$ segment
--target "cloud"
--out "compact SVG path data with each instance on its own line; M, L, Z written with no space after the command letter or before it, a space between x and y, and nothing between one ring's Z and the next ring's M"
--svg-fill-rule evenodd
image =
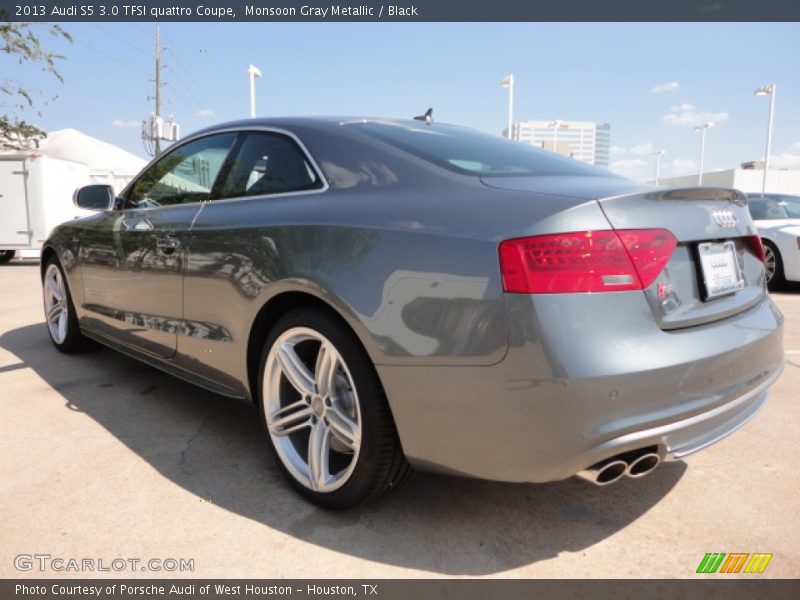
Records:
M671 172L671 176L682 176L691 174L695 174L699 171L696 163L694 160L677 158L672 160L669 164Z
M631 158L612 161L609 169L617 174L639 182L652 183L654 176L655 162L652 157L646 158ZM677 177L698 174L697 163L693 160L681 158L677 158L670 161L662 161L660 174L661 178Z
M649 142L645 143L641 144L631 147L629 150L630 153L640 156L652 154L656 150L653 144Z
M620 155L631 154L637 156L644 156L652 154L656 149L654 145L648 141L631 147L613 146L610 149L611 154Z
M800 169L800 154L795 154L791 152L784 152L776 155L770 154L770 169ZM798 145L793 145L794 147Z
M128 128L137 128L141 126L141 122L137 120L132 120L114 119L111 124L113 127Z
M682 104L671 106L668 114L663 117L663 122L671 125L686 126L695 126L707 122L719 123L729 120L730 116L728 112L724 111L717 112L699 111L692 105L688 103L682 103Z
M644 159L638 158L632 159L623 159L612 161L609 169L616 174L635 180L644 182L652 178L650 163Z
M658 84L651 88L651 93L656 94L668 92L672 92L676 91L680 89L680 83L675 81Z
M202 109L198 111L197 110L196 116L202 119L210 119L215 117L215 113L210 109Z

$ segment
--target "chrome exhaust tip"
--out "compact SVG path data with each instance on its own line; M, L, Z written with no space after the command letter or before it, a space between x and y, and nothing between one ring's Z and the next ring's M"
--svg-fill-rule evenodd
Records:
M633 478L639 478L648 474L656 468L661 463L661 457L655 453L646 453L633 460L628 466L626 472L626 476Z
M609 485L617 481L625 475L629 467L627 463L621 460L610 460L601 462L577 473L577 476L598 486L604 486Z

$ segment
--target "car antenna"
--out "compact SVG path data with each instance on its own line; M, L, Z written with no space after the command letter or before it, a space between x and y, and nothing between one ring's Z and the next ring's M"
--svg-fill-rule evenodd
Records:
M424 115L416 116L415 115L414 120L424 121L427 125L428 124L432 123L433 119L432 115L433 113L433 109L429 108L425 113Z

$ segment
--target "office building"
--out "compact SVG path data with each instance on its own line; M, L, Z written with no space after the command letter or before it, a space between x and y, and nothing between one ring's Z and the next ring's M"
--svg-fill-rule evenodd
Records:
M608 168L610 155L610 125L584 121L523 121L512 124L512 138L518 141L530 144L550 150L599 167ZM506 129L503 134L507 136Z

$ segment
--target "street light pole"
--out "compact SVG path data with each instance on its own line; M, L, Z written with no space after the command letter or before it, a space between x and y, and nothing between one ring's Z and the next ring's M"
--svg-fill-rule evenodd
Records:
M663 150L658 150L653 152L652 154L655 158L655 169L654 184L659 186L660 180L660 169L661 157L667 152Z
M507 137L510 139L515 139L512 132L513 124L513 98L514 78L513 74L510 74L501 81L501 87L509 89L508 102L508 116Z
M250 64L247 71L249 78L250 102L250 114L251 118L255 118L256 114L255 101L255 90L254 83L256 78L261 78L262 74L260 70L256 67L254 65Z
M559 126L564 122L560 120L556 120L548 125L553 128L553 152L557 154L557 130Z
M694 127L694 130L702 132L701 133L700 166L699 171L698 181L698 185L702 185L704 165L705 142L706 134L708 129L714 126L714 122L707 122L700 125Z
M767 137L765 154L762 184L762 194L766 193L767 179L768 175L773 125L773 116L775 104L776 90L776 84L770 84L756 89L753 93L757 96L770 95L770 103L768 119Z

